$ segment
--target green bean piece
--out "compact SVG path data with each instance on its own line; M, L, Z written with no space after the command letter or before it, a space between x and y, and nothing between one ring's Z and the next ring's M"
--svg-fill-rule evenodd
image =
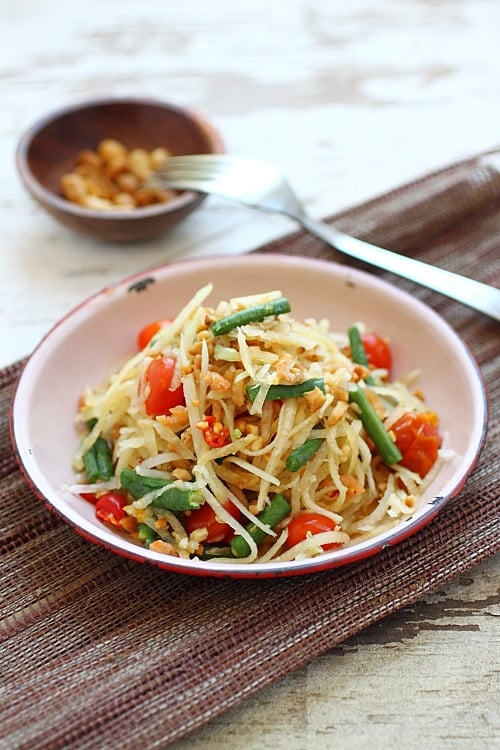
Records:
M348 334L351 351L351 357L354 362L363 366L369 369L369 363L358 326L351 326L348 330ZM374 384L374 378L369 374L364 380L369 384Z
M159 535L147 524L143 523L139 523L137 527L138 536L140 540L144 542L144 545L148 548L153 541L159 539Z
M267 392L265 400L279 400L299 397L312 390L317 387L325 393L325 386L323 378L312 378L306 380L301 383L290 385L281 384L271 385ZM260 384L246 386L246 393L247 397L251 402L255 401L261 386Z
M108 481L113 475L113 471L112 452L106 440L100 436L98 437L89 449L83 454L83 462L89 483L93 483L99 480ZM92 419L87 424L90 433L97 422L97 419Z
M360 418L366 431L373 441L381 457L385 464L390 466L400 461L402 456L398 448L389 435L382 422L374 410L363 389L358 387L349 391L349 400L357 405L360 410Z
M261 522L272 528L273 528L291 512L291 506L283 495L280 493L274 496L268 506L257 516ZM238 535L233 538L231 544L231 548L234 556L238 558L246 557L250 552L250 548L247 542L243 536ZM261 543L267 536L266 532L252 522L245 527L257 545Z
M101 479L110 479L113 475L113 463L111 450L105 438L99 437L94 444L98 468Z
M140 475L132 469L124 468L120 474L120 481L121 487L127 491L134 499L138 499L155 489L159 489L166 486L171 483L171 480L167 480L157 477L149 477Z
M139 499L151 491L164 489L151 503L152 507L162 508L174 511L183 511L197 509L204 501L203 495L199 489L182 489L174 485L172 481L156 477L148 477L137 474L134 470L124 468L120 474L120 481L121 487L127 491L135 499Z
M176 486L169 486L165 487L165 490L152 501L152 506L158 508L164 508L175 512L179 511L194 510L199 508L204 502L204 498L202 492L198 489L181 489Z
M290 302L286 298L282 297L272 301L251 307L238 311L219 320L214 322L211 326L212 333L217 336L225 334L238 327L254 322L258 322L263 320L268 317L290 312L291 308Z
M323 438L311 438L306 441L300 446L292 451L286 459L286 468L291 472L295 472L302 468L317 452L323 442Z
M88 481L89 483L93 483L99 479L99 473L97 465L97 461L95 453L94 446L92 446L83 454L83 462Z

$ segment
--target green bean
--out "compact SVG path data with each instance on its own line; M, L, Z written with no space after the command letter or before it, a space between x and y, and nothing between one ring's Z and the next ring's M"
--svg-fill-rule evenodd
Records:
M113 473L113 463L111 450L105 438L99 437L94 445L95 447L98 468L101 478L106 479L112 478Z
M389 466L398 462L403 458L397 446L391 439L383 424L374 410L363 389L358 387L349 391L349 400L358 406L360 410L360 418L368 434L373 441L384 463Z
M157 477L153 477L143 476L131 469L125 468L120 472L120 481L121 487L127 491L135 499L139 499L144 495L152 491L166 486L171 483L171 480L167 480Z
M257 516L260 521L271 528L275 526L291 512L291 507L285 497L280 493L275 495L268 506ZM234 556L239 558L246 557L250 552L250 548L247 542L243 536L238 535L233 538L231 544L231 548ZM257 545L263 541L268 534L252 522L246 526L246 529Z
M140 540L144 542L145 546L149 548L151 543L159 538L159 536L149 525L144 523L140 523L137 527L138 536Z
M271 385L267 392L265 400L279 400L299 397L312 390L317 387L325 393L325 386L323 378L311 378L300 383L291 385L281 384ZM260 384L246 386L246 394L248 399L252 402L255 400L261 387Z
M204 498L202 492L198 489L182 489L174 485L175 486L167 486L163 492L152 501L152 506L154 507L167 509L173 511L182 511L198 509L204 502Z
M369 369L369 364L368 360L359 329L357 326L351 326L348 330L348 334L351 351L351 357L354 362L363 366ZM369 384L374 384L374 378L369 374L364 380Z
M286 298L282 297L272 301L251 307L238 311L219 320L214 322L211 326L211 330L216 336L225 334L237 327L245 325L249 323L261 321L268 317L290 312L291 308L289 301Z
M311 438L306 441L300 446L292 451L286 459L286 468L291 472L296 472L306 464L317 452L323 442L323 438Z
M100 436L98 437L89 449L83 454L83 462L89 484L101 480L107 481L113 476L113 469L112 452L106 440ZM92 430L97 421L96 419L88 421L89 431Z
M121 487L127 491L134 499L138 499L142 497L146 494L155 490L164 490L150 503L154 507L163 508L174 511L182 511L196 509L200 507L204 500L203 496L200 490L195 488L191 489L182 489L173 484L172 480L167 480L157 477L149 477L140 475L130 469L123 469L120 474L120 481Z

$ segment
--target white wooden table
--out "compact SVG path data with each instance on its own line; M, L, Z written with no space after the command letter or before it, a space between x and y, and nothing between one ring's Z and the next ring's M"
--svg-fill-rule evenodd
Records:
M182 4L153 0L87 0L82 4L59 0L0 0L2 34L0 78L2 97L0 125L0 367L27 355L55 322L90 293L125 276L178 257L242 252L294 228L288 220L208 199L203 208L166 237L136 247L107 245L70 233L44 214L25 192L15 172L14 150L21 133L44 113L76 101L104 95L134 95L142 93L199 108L221 129L229 151L270 159L282 167L314 215L320 217L345 208L456 159L499 144L500 66L497 52L500 4L494 0L270 0L183 0ZM177 750L236 750L334 748L492 748L499 737L499 693L495 675L495 650L498 646L498 563L491 560L440 592L372 628L231 711L176 746Z

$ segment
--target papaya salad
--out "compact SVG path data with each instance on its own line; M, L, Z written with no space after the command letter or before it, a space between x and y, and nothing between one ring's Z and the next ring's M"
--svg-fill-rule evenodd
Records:
M230 299L212 307L204 305L213 288L210 283L196 293L174 319L154 321L138 333L137 352L98 387L89 387L81 394L76 419L82 436L73 460L76 479L70 490L95 504L96 517L153 551L183 558L245 563L296 560L316 556L376 535L415 512L419 496L441 461L441 440L436 413L426 406L422 392L414 388L415 372L404 380L391 380L392 350L380 332L371 332L355 321L346 332L332 332L328 320L295 320L288 300L277 291Z

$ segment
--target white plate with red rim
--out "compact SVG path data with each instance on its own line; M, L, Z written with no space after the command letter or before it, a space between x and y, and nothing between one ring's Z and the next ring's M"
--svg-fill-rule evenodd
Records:
M185 261L150 270L99 291L65 316L46 335L30 357L18 381L11 411L11 435L20 467L36 495L83 537L127 558L185 574L247 578L299 575L341 566L376 554L389 545L396 545L432 521L444 505L459 493L477 462L485 440L487 425L487 399L479 368L465 344L440 316L410 295L368 273L326 261L280 255L254 254L236 257L218 257ZM415 513L402 522L374 537L306 560L244 564L181 559L149 550L96 519L93 505L65 489L74 481L71 463L79 439L74 422L79 395L86 386L96 384L135 352L137 331L153 320L175 316L197 290L210 281L214 284L210 305L222 299L278 289L290 300L294 318L329 318L332 330L345 331L354 322L363 321L368 328L390 339L393 356L393 379L417 369L422 373L418 382L430 407L438 413L448 457L419 500Z

